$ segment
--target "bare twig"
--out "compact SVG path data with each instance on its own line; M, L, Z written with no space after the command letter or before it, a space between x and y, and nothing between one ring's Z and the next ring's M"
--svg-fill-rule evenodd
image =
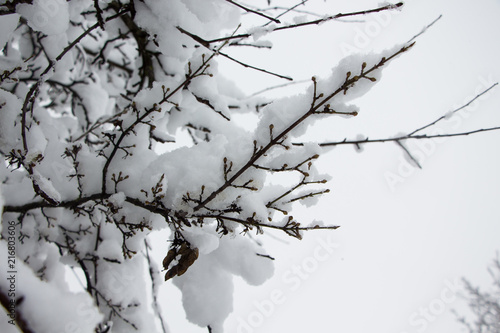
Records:
M451 137L466 136L479 133L500 130L500 126L496 127L493 127L474 130L458 133L439 134L431 135L424 134L422 135L403 135L395 137L376 139L369 139L369 138L358 140L349 140L345 139L341 141L320 143L318 145L322 147L334 146L347 145L356 145L356 146L369 143L377 143L394 142L406 140L417 139L425 139L442 138ZM305 143L293 143L294 146L303 146Z
M407 134L394 137L375 139L371 139L367 138L358 140L349 140L345 139L341 141L320 143L319 145L323 147L342 145L354 145L358 146L362 144L371 143L395 142L401 145L399 141L421 139L428 139L450 137L466 136L479 133L499 130L500 126L480 129L457 133L437 134L431 135L423 134L417 135L416 133L435 125L440 121L447 118L451 115L467 107L482 96L499 84L495 83L458 108L450 112L423 126L418 128ZM302 146L304 143L293 143L294 146Z
M495 83L489 87L482 92L478 94L473 98L465 104L458 108L440 117L434 121L409 133L409 137L410 136L427 128L434 125L440 121L461 110L467 107L480 97L485 94L499 84Z
M288 82L286 83L274 86L269 87L258 91L248 96L250 98L268 91L285 87L292 85L298 84L305 83L309 82L311 80L302 80L298 81Z
M304 4L310 0L302 0L301 2L289 8L286 8L284 12L277 16L276 18L279 18L292 11L296 10L296 8ZM266 26L271 23L269 22L267 22L264 26ZM277 7L276 9L278 9Z
M258 15L276 23L281 23L280 21L276 19L266 15L258 11L254 10L251 9L242 5L231 0L225 0L225 1L234 5L250 13L252 13Z
M240 61L224 53L220 52L220 50L216 53L244 67L253 69L259 71L284 79L292 81L294 80L290 77L275 73L264 69L247 64ZM213 51L210 46L211 42L209 42L198 36L189 32L182 28L178 26L177 25L177 29L182 33L190 37L194 40L210 50Z
M252 69L259 71L284 79L291 81L293 81L293 78L283 75L272 72L264 69L247 64L240 61L234 58L233 58L226 54L219 52L219 54L228 59L244 67Z
M160 308L158 303L155 282L156 280L154 276L155 274L149 252L150 245L148 244L147 239L144 239L145 252L145 256L147 260L149 269L149 274L151 281L151 285L153 301L153 306L156 316L159 318L161 325L163 333L167 333L166 325L161 314Z
M247 225L262 228L266 228L278 230L282 230L283 231L287 229L286 226L282 226L264 223L250 218L246 220L230 216L216 215L205 214L201 215L195 215L192 217L199 218L209 218L225 220L235 222L247 226ZM322 226L316 225L312 226L302 227L299 225L290 226L290 229L295 229L298 231L321 230L334 230L340 228L340 226Z
M70 50L77 44L85 37L91 33L94 30L100 27L100 23L98 22L97 22L85 31L68 45L64 48L62 52L56 57L56 61L58 61L62 59L66 53ZM129 9L124 9L126 10L121 11L116 14L106 18L104 21L107 22L117 18L130 11ZM48 72L48 70L45 70L44 73ZM51 67L55 65L54 63Z
M327 21L328 21L345 17L363 15L379 12L387 10L391 10L403 6L402 1L394 5L388 5L373 9L364 11L353 12L349 13L339 13L335 15L329 16L319 19L311 21L295 24L278 27L269 32L272 32L284 30L313 25L318 25ZM241 34L232 36L224 37L206 41L206 42L210 44L223 41L236 39L247 38L252 36L252 34Z
M420 32L411 38L407 43L411 43L412 42L417 38L424 33L439 20L442 18L442 15L441 15L432 22L422 29L421 32Z
M422 169L422 167L418 161L410 152L400 141L401 140L395 140L396 143L409 157L417 166L418 168Z

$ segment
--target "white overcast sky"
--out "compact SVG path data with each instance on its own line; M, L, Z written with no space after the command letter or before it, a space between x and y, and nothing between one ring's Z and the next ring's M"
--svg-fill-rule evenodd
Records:
M270 332L415 333L460 332L461 328L449 312L453 308L460 309L462 303L452 284L463 277L486 287L490 281L486 269L500 247L500 132L451 139L420 146L409 144L410 150L421 157L422 170L413 169L391 190L384 176L389 172L396 174L403 164L404 152L392 143L365 145L362 154L349 147L338 147L324 155L320 161L321 170L332 175L331 193L323 197L318 205L294 214L342 226L334 232L310 232L301 242L275 232L261 238L270 254L276 258L276 275L262 286L250 287L238 280L235 289L235 310L226 323L226 332ZM320 26L273 34L262 38L274 41L274 50L231 50L231 55L249 63L302 80L315 75L324 77L343 55L341 45L350 45L366 53L383 49L408 40L442 13L442 19L417 40L415 48L395 61L385 70L381 82L359 101L360 115L353 119L334 118L320 122L309 138L318 140L355 138L359 133L374 138L387 137L421 127L466 102L489 85L500 80L499 58L500 1L408 0L402 10L387 17L365 16L359 23L329 22ZM500 88L498 87L458 116L438 127L443 131L458 132L500 125ZM161 290L166 318L172 332L207 332L184 321L183 311L179 309L179 291L168 283ZM220 68L246 92L251 93L283 81L221 61ZM329 14L378 7L379 1L334 1L310 0L313 11ZM336 249L330 254L317 247L328 241L335 243ZM299 92L304 86L297 85L290 89L270 93L278 95ZM237 330L244 320L253 330ZM299 274L293 267L304 267L308 272ZM274 300L279 302L269 309L269 302Z

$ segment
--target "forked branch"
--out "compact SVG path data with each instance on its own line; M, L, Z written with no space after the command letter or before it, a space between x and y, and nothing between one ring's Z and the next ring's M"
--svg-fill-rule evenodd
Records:
M363 144L372 143L377 143L394 142L399 143L406 140L413 140L428 139L441 138L465 136L481 133L500 130L500 126L485 128L455 133L429 134L416 134L434 126L441 121L449 118L470 105L479 98L487 93L499 84L498 83L494 83L471 99L468 102L452 111L451 111L424 125L410 132L409 134L399 135L392 137L375 139L363 138L365 139L349 140L345 139L341 141L336 141L319 143L319 146L326 147L330 146L351 145L359 146ZM303 146L303 143L293 143L294 146Z
M369 10L361 11L346 13L340 13L319 19L296 24L287 25L274 28L269 31L270 32L280 31L313 25L318 25L325 22L336 19L353 16L365 15L378 12L400 8L404 5L402 1L394 5L392 4L383 6ZM249 33L244 33L246 34L242 34L231 36L223 37L211 40L205 41L206 43L210 44L228 40L241 39L248 38L253 35Z
M326 96L321 95L315 96L310 108L300 117L294 122L283 130L277 135L273 136L267 145L256 151L251 157L239 170L235 171L231 178L227 179L219 188L215 190L199 204L193 208L195 212L203 208L227 188L233 186L236 180L250 168L273 147L280 144L286 136L289 133L313 114L320 113L321 108L327 106L328 101L329 101L337 95L341 93L345 93L356 84L359 80L364 79L373 80L369 75L386 64L394 58L410 49L415 43L403 47L387 58L383 58L369 69L365 70L366 64L363 64L361 71L358 75L352 75L348 73L343 84L330 94Z

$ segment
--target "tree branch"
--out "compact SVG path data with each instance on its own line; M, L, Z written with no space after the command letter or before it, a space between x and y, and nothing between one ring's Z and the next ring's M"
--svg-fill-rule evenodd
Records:
M500 130L500 126L497 127L485 128L465 132L457 133L440 134L430 135L425 134L421 135L404 135L390 138L372 139L367 138L359 140L349 140L345 139L341 141L320 143L318 145L322 147L334 146L343 145L359 145L369 143L375 143L396 142L404 140L419 139L427 139L440 138L451 137L466 136L483 132L486 132ZM292 143L292 145L297 146L303 146L305 143Z
M434 121L422 127L415 130L408 135L411 136L414 134L434 125L440 121L444 119L449 117L459 111L467 107L480 97L485 94L499 84L495 83L482 92L478 94L468 102L460 107L438 118Z
M400 2L394 5L387 5L377 8L369 10L361 11L346 13L338 13L338 14L315 20L301 23L284 26L274 28L271 32L297 28L312 25L318 25L327 21L345 17L363 15L389 10L395 9L403 6L403 2ZM251 37L253 34L243 34L225 37L215 39L206 41L209 44L229 40L245 38Z
M287 8L285 8L284 12L277 16L276 18L279 18L292 11L296 11L296 8L304 4L310 0L302 0L302 1L291 7ZM266 26L271 23L269 22L264 25L265 26ZM279 9L279 7L275 7L275 9Z
M427 124L414 130L408 134L389 138L373 139L349 140L345 139L341 141L320 143L319 146L324 147L342 145L354 145L358 146L367 143L374 143L395 142L401 145L400 141L415 139L426 139L450 137L465 136L479 133L499 130L500 126L480 129L457 133L439 134L429 135L425 134L419 135L415 134L434 125L442 120L447 118L472 104L476 100L498 85L498 83L495 83L475 96L465 104ZM303 143L293 143L294 146L303 146Z
M259 71L284 79L291 81L293 81L294 80L290 77L279 74L257 67L244 63L226 54L219 51L216 53L244 67L253 69ZM182 33L190 37L194 40L210 50L213 51L210 47L210 43L211 43L198 36L193 34L178 26L177 25L177 29Z
M233 185L236 180L251 167L274 146L280 143L285 136L310 116L318 112L322 106L325 106L327 102L341 92L345 92L354 85L362 78L367 78L370 73L383 66L388 62L400 54L405 52L414 45L414 43L407 46L405 46L387 58L382 58L379 63L375 65L367 71L362 70L360 74L356 76L346 76L345 82L331 94L323 98L319 103L315 104L316 100L314 100L309 110L275 137L271 139L267 145L259 150L249 159L247 163L234 173L232 177L226 181L222 186L215 190L205 199L192 209L197 211L204 207L219 194L229 187ZM315 99L318 97L314 96Z
M420 32L411 38L407 43L411 43L412 42L417 38L424 33L439 20L442 18L442 15L441 15L433 21L421 30L421 32Z
M408 156L417 166L418 168L422 169L422 167L418 161L410 152L399 140L395 140L396 144L398 144L398 145Z
M162 104L166 102L174 95L179 91L189 84L191 80L200 75L207 69L208 64L218 52L214 51L208 58L204 58L200 66L193 72L186 76L186 77L177 87L172 90L165 90L163 98L159 102L149 109L144 112L142 116L138 117L136 121L135 121L125 129L122 132L116 142L114 142L114 146L111 152L107 158L102 172L102 192L103 194L107 193L107 175L108 169L113 159L120 148L120 145L123 140L138 124L143 123L148 116L154 112L158 111L157 106ZM222 48L225 44L221 46Z
M293 229L298 231L319 230L334 230L340 228L340 226L320 226L318 225L305 227L301 227L295 224L287 228L287 226L282 226L264 223L258 221L251 218L246 219L246 220L234 217L221 215L201 214L203 215L193 215L193 218L208 218L225 220L238 223L247 226L252 226L260 228L266 228L284 231L288 229Z
M26 134L26 130L28 127L26 116L27 116L28 108L30 108L32 113L35 101L35 97L42 82L40 77L30 89L27 94L24 100L21 115L21 134L23 143L24 155L25 157L28 152L28 146ZM99 27L99 23L96 23L85 31L64 48L62 52L56 57L55 61L49 60L49 64L41 74L40 76L42 77L46 74L55 66L56 62L61 60L67 52L68 52L76 45L86 36L95 29ZM108 22L119 17L129 11L127 9L109 17L104 21ZM30 168L29 166L25 166L28 171Z
M266 15L258 11L254 10L251 9L235 2L231 0L225 0L225 1L234 5L246 11L247 12L255 14L270 20L276 23L281 23L280 21L276 19Z

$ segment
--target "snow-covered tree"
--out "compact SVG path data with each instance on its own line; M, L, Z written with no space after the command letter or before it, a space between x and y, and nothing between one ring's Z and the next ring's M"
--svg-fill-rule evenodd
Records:
M327 192L329 175L320 175L313 165L326 146L374 142L364 138L352 141L317 143L293 142L316 121L329 117L355 117L359 110L349 102L363 94L379 81L382 69L413 46L413 40L378 54L348 56L333 68L328 79L313 79L302 95L276 100L258 97L248 98L236 89L233 82L219 74L216 61L221 57L248 68L290 81L287 76L234 59L227 51L234 47L271 47L260 37L279 30L296 29L342 18L401 9L402 3L382 5L376 8L349 13L304 18L288 24L285 18L307 2L266 10L229 0L111 0L1 0L0 5L0 153L4 162L0 164L1 190L3 197L1 256L8 266L0 272L0 299L12 323L25 332L145 332L168 331L155 295L164 279L180 288L188 320L218 333L232 308L232 276L240 276L251 285L259 285L274 274L272 258L249 234L258 234L273 228L300 239L304 231L338 227L314 221L297 221L291 214L295 204L313 205L319 196ZM150 233L168 230L170 248L160 265L151 255L147 237ZM64 275L68 267L83 272L85 292L71 293ZM377 141L399 141L429 138L420 132L443 118L406 135ZM239 27L242 13L263 19L262 26ZM278 186L272 178L283 174L289 176L293 183Z
M497 256L489 268L488 271L492 280L492 288L487 291L482 290L478 287L474 286L469 280L463 279L466 294L463 296L474 317L458 315L458 319L467 329L469 333L496 333L500 332L500 258Z

